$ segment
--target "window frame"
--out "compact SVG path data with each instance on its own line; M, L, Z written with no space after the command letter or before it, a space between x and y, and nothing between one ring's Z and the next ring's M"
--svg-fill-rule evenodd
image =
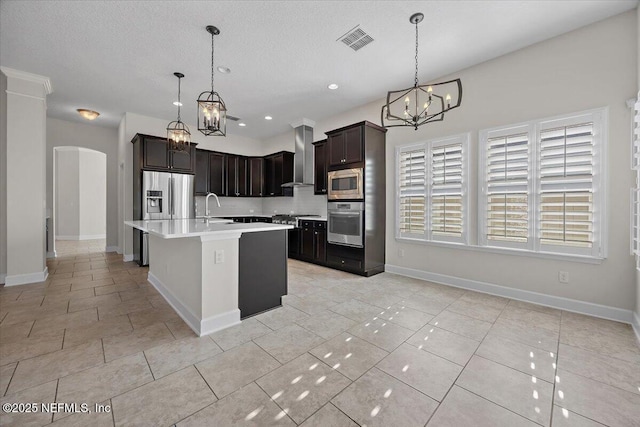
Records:
M439 243L446 244L467 245L469 238L469 169L470 165L469 152L470 132L461 134L432 139L418 143L408 144L397 146L395 151L396 183L395 212L396 210L395 231L396 239L401 240ZM461 236L434 235L431 222L432 212L433 181L432 176L432 149L451 145L461 143L461 158L461 203L462 223ZM401 219L400 214L400 177L401 173L400 160L402 153L423 149L425 153L425 180L424 184L425 212L424 216L425 229L423 234L413 233L401 233L400 228Z
M607 234L608 230L607 215L607 196L606 192L608 180L607 172L608 119L608 107L595 109L510 125L481 130L479 134L478 165L478 243L481 247L511 249L536 253L576 256L583 258L604 259L607 255ZM586 121L593 123L593 179L592 183L593 199L593 243L591 248L578 248L569 246L542 244L540 235L541 181L540 176L541 132L546 129L583 123ZM486 152L489 139L501 135L514 134L514 130L526 129L530 137L529 150L529 188L528 192L529 232L527 245L519 245L515 242L503 242L489 241L486 236L487 224L487 156Z

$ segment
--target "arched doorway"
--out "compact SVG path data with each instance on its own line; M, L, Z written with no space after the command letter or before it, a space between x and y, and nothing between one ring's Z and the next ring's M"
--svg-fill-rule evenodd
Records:
M106 183L107 179L106 168L106 154L98 151L80 147L64 146L54 148L53 167L53 208L51 213L53 230L53 252L58 256L62 255L101 252L105 250L106 240Z

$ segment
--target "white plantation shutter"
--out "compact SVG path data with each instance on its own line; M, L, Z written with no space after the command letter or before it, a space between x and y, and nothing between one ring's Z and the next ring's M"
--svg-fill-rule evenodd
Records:
M480 150L479 241L481 245L510 247L539 252L567 254L602 258L606 256L606 243L603 238L606 219L603 178L606 152L606 109L599 109L553 119L480 132Z
M467 236L465 215L466 210L467 162L466 157L469 135L467 134L408 146L398 147L396 151L397 177L397 223L396 236L402 238L464 243Z
M398 206L398 230L400 235L406 237L424 237L426 232L426 214L425 210L426 204L426 151L424 146L416 147L415 146L398 152L398 195L399 199Z
M539 212L540 244L558 245L587 248L592 248L594 241L594 142L592 121L546 129L541 129L539 143L539 191L540 195Z
M491 245L527 248L529 242L530 226L530 200L529 196L530 182L530 134L526 126L489 133L484 146L485 158L485 186L486 200L484 208L485 222L484 241Z
M431 193L430 214L431 238L435 240L460 240L463 236L463 142L451 143L433 143L430 151L431 171L430 175Z

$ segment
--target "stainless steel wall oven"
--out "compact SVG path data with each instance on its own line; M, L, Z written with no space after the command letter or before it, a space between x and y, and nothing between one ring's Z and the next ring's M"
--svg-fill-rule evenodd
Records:
M327 242L329 243L357 247L363 247L364 219L364 202L328 202L328 225Z

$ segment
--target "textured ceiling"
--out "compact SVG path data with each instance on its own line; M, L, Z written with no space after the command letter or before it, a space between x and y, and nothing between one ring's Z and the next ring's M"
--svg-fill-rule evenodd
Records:
M383 97L387 91L413 85L414 51L414 28L407 20L413 12L423 12L426 18L420 25L420 79L425 82L634 8L637 0L567 1L150 1L2 1L0 5L0 65L50 77L54 91L48 100L48 116L67 120L83 120L75 113L75 108L89 108L102 112L95 125L116 126L125 111L171 120L175 117L177 84L173 71L185 73L182 84L183 118L187 123L195 123L197 95L210 88L210 36L205 30L206 25L216 25L222 32L216 39L216 65L230 67L231 74L216 73L216 89L226 102L230 114L241 118L248 126L241 128L230 122L227 132L262 139L287 131L290 123L303 117L319 120ZM337 40L340 36L358 24L376 40L356 53ZM341 85L337 91L329 91L326 85L333 82ZM269 123L263 119L266 114L274 117Z

